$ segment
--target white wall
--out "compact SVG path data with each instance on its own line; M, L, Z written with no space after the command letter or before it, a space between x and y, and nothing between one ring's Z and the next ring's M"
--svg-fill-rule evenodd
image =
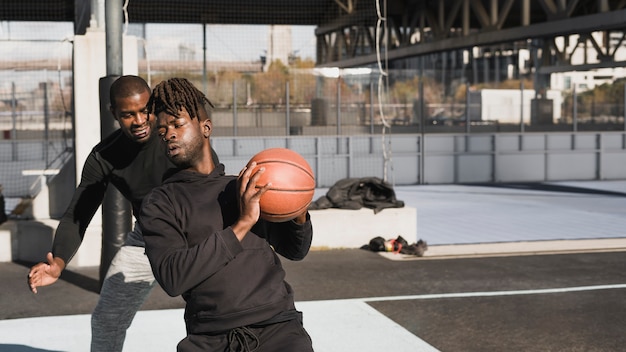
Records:
M464 134L426 134L422 143L420 135L408 134L390 135L392 150L389 161L392 166L388 180L397 185L406 185L422 183L435 184L490 182L535 182L585 180L626 180L626 148L623 143L626 138L626 132L550 132L544 133L528 132L524 133ZM384 162L380 135L338 136L313 137L306 136L290 137L212 137L212 144L226 168L226 172L236 175L254 154L263 149L275 147L286 147L301 153L311 166L315 174L318 188L330 187L339 179L351 177L383 177ZM424 158L422 171L420 158Z

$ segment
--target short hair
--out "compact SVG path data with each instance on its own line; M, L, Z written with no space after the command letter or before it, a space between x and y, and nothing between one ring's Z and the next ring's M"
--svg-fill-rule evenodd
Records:
M150 93L151 91L150 87L144 79L138 76L132 75L126 75L120 77L112 83L109 94L110 102L112 108L115 109L116 107L116 99L128 97L136 94L140 94L146 92L146 91Z
M148 104L149 112L156 115L164 111L171 115L178 116L180 111L184 108L191 118L196 118L201 119L200 113L206 112L206 117L210 118L210 112L205 106L206 103L212 108L214 107L208 98L190 82L184 78L172 78L161 82L154 88Z

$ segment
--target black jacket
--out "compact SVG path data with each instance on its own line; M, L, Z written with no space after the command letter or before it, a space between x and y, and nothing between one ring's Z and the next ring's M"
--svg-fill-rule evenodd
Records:
M404 207L404 202L396 199L395 192L391 184L377 177L365 177L363 178L347 178L339 180L328 190L327 194L321 197L309 205L309 210L315 210L331 208L351 209L356 210L366 207L373 209L375 214L387 208L399 208Z
M295 310L292 288L284 281L285 275L280 260L273 250L289 259L296 260L303 259L310 248L312 237L312 228L310 220L301 225L291 221L283 223L271 223L260 220L240 244L230 226L236 221L239 216L237 182L236 176L224 176L224 166L220 164L211 174L206 175L188 171L179 171L167 179L162 186L156 188L145 198L139 218L146 244L146 251L157 280L166 292L172 296L182 295L187 303L185 317L188 333L215 333L266 321L287 311Z

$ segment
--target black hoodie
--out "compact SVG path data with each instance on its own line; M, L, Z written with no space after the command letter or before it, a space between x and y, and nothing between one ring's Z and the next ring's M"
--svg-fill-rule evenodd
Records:
M293 221L281 223L273 223L260 220L240 243L230 227L239 217L237 177L224 175L224 166L220 163L210 175L185 170L177 172L145 197L142 207L140 221L146 245L146 251L156 279L167 293L172 296L182 295L186 302L185 320L189 334L224 332L236 327L248 326L269 320L295 308L292 288L284 281L285 273L276 252L291 260L301 260L308 254L312 238L312 227L308 215L306 224L298 224Z

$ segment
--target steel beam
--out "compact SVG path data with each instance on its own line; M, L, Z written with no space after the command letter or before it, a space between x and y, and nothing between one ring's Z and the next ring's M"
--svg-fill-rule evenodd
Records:
M461 36L442 39L436 39L430 42L419 42L406 46L388 49L386 58L393 60L418 56L445 51L450 51L490 45L520 41L536 38L550 39L555 37L573 34L585 34L600 31L623 29L626 22L626 10L613 11L550 21L523 26L488 31L476 32ZM347 67L364 66L376 63L377 58L376 53L370 50L370 54L354 57L345 57L341 59L327 60L318 63L318 67ZM327 45L333 46L331 42L327 41Z

